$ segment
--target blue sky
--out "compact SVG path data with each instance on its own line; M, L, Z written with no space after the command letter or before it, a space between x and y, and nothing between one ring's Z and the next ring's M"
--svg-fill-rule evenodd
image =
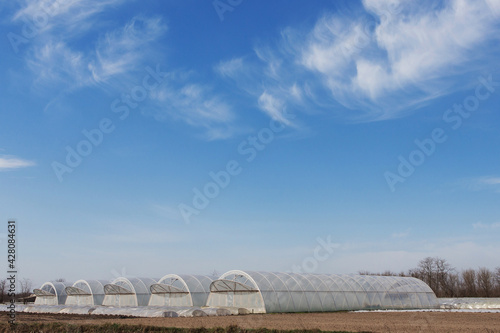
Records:
M499 1L448 1L444 3L400 1L187 1L61 0L3 2L0 6L0 72L2 77L0 124L0 217L18 220L19 271L37 283L61 277L111 279L119 275L160 277L168 273L207 273L232 269L353 273L362 270L408 270L425 256L442 256L457 268L498 267L500 224L500 116L498 112L500 97Z

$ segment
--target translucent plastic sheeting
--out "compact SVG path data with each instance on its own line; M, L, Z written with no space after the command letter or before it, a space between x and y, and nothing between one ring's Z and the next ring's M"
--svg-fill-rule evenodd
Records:
M40 288L32 290L36 296L35 305L64 305L66 301L67 295L65 289L67 286L71 286L71 283L61 282L45 282Z
M192 306L196 307L205 306L210 290L210 285L213 280L211 277L199 275L184 275L168 274L163 277L155 284L150 286L151 296L149 302L149 306Z
M26 306L26 308L24 308L23 312L32 313L58 313L63 309L67 307L64 305L34 305L32 306Z
M59 313L72 314L92 314L92 312L97 308L94 306L66 306L66 307L60 310Z
M105 297L102 304L107 306L122 307L126 306L130 307L143 306L147 306L151 295L150 288L157 281L150 278L129 278L121 277L116 279L111 283L104 286Z
M438 308L439 304L434 293L423 281L408 277L310 274L258 272L229 271L213 282L210 287L211 292L207 301L207 307L228 307L245 308L254 313L311 312L353 310L370 309L407 309Z
M500 309L500 298L438 298L442 309Z
M0 312L10 312L11 309L7 307L11 305L8 303L6 304L0 304ZM23 312L24 310L27 306L23 304L15 304L15 311L18 312Z
M16 308L17 311L21 312L21 311L33 313L54 313L77 314L108 315L124 316L143 317L187 317L210 316L222 316L238 314L238 309L214 308L184 307L168 307L152 306L126 307L96 306L92 307L86 306L50 306L42 305L40 306L28 306L21 310ZM0 311L7 311L6 306L4 310L0 307Z
M108 284L110 281L94 280L77 280L72 286L64 288L67 295L67 297L65 304L68 305L92 306L97 305L102 305L105 296L104 289L104 285Z
M147 317L164 317L164 313L166 310L160 307L155 307L155 308L143 306L139 307L108 307L102 306L97 308L91 313L94 315L117 315L124 316Z

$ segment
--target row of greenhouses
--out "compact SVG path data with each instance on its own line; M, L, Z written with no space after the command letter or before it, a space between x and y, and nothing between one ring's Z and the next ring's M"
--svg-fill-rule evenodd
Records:
M46 282L39 288L34 290L36 297L35 306L106 307L115 308L136 308L147 307L153 311L156 307L170 307L186 309L203 308L215 309L219 308L244 309L245 313L321 312L351 310L376 309L426 309L439 307L438 300L429 286L419 279L408 277L353 275L262 272L233 270L223 274L219 277L167 274L160 279L146 278L129 278L121 277L112 281L90 280L79 280L74 283L58 282Z

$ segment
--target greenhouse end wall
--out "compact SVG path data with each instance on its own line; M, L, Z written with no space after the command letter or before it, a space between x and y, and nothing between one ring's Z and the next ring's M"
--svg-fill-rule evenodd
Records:
M65 289L67 296L66 300L65 305L89 306L98 305L102 305L105 296L104 289L104 285L108 284L110 281L94 280L78 280L70 287L66 287Z
M149 278L127 278L121 277L116 279L111 283L104 286L105 296L103 301L103 305L108 306L124 307L127 306L147 306L151 295L150 288L152 284L156 283L156 280Z
M35 296L37 296L35 300L35 305L64 305L66 301L67 296L65 290L67 286L71 285L70 283L62 282L46 282L38 289L34 289Z
M198 275L183 275L169 274L162 277L156 284L150 285L151 295L149 302L149 306L175 306L200 307L205 306L210 290L210 284L215 279L208 276Z

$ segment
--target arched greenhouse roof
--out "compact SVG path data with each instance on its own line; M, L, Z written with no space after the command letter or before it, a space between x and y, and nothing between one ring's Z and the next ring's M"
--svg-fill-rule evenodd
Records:
M148 305L149 299L151 294L150 292L150 288L152 284L156 283L156 280L149 278L133 278L119 277L109 284L104 285L104 291L105 295L103 305L120 306L144 306Z
M66 287L65 289L67 296L65 305L102 305L105 293L104 292L104 285L108 284L110 281L98 280L78 280L71 286Z
M158 283L152 284L150 288L151 294L149 305L154 306L205 306L210 290L210 285L214 279L210 277L202 275L185 275L167 274L160 279Z
M207 306L226 306L247 308L254 312L309 312L332 311L364 309L406 309L433 308L438 306L438 302L434 293L423 281L409 277L323 274L258 272L233 270L224 274L217 280L213 281L210 287L211 292L207 302Z
M67 295L64 289L72 283L60 282L45 282L40 288L32 290L36 296L35 304L46 305L64 305L66 300Z

